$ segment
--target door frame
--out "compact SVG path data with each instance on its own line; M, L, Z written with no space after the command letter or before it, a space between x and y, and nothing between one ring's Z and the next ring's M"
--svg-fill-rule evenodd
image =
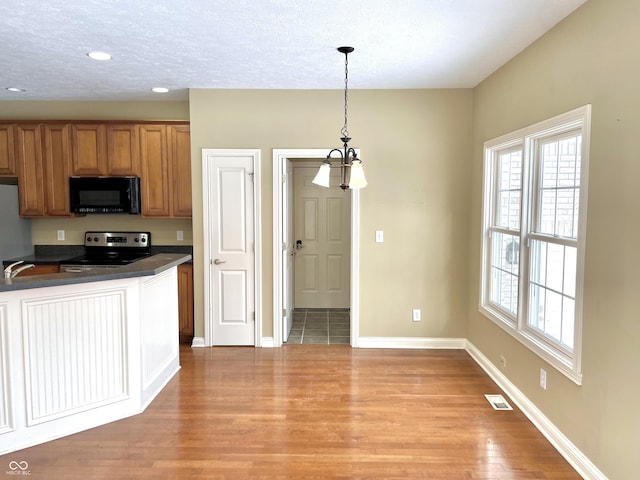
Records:
M330 148L325 149L273 149L273 156L273 298L273 347L279 347L283 345L282 316L283 307L282 299L285 282L282 265L285 242L282 233L283 220L286 216L286 205L284 201L282 190L283 181L285 180L287 160L304 159L318 159L318 164L325 159ZM351 190L351 222L350 297L350 338L352 347L358 347L359 331L359 319L360 281L359 268L360 260L359 256L360 234L360 190ZM360 157L360 150L356 148L356 152Z
M203 257L205 270L204 279L204 340L205 346L213 346L213 328L214 316L210 313L214 303L212 296L211 287L208 267L212 258L208 232L210 227L209 209L210 201L207 185L211 166L207 160L208 156L219 157L244 157L251 156L253 160L253 206L254 282L253 288L254 296L255 323L254 332L254 347L262 347L262 242L261 219L261 162L260 149L216 149L202 148L202 210L203 232Z

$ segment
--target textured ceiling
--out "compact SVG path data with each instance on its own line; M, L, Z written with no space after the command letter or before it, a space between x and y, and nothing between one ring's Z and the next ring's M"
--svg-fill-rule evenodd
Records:
M344 44L356 47L349 57L349 88L461 88L475 86L587 0L195 0L1 0L0 5L0 100L187 100L189 88L343 89L344 57L334 49ZM98 63L85 55L94 50L109 52L114 59ZM165 86L172 91L162 95L149 92L153 86ZM15 93L5 90L14 86L27 91Z

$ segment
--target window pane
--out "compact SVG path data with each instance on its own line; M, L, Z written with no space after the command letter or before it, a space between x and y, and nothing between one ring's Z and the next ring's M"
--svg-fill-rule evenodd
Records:
M573 350L574 330L574 321L568 321L565 319L573 319L575 316L575 301L571 299L565 297L563 300L563 309L562 318L564 319L562 325L562 335L561 342L570 349Z
M570 137L559 142L560 158L558 168L558 187L573 187L579 185L579 177L578 173L579 161L579 137Z
M542 144L541 152L542 170L542 189L557 187L557 170L558 166L557 161L557 142L549 143Z
M560 341L561 337L562 315L562 297L557 293L547 289L546 296L544 319L544 333L550 336L555 340Z
M542 142L540 146L539 171L539 200L537 224L534 231L545 234L570 238L577 238L579 202L580 166L580 156L581 136L577 135L559 140L553 140Z
M576 248L550 242L532 240L530 252L530 297L528 325L547 337L572 349L575 318L575 303L576 261L577 255Z
M515 315L518 307L519 269L519 244L515 236L503 234L498 232L493 232L491 236L491 271L490 300L505 310Z
M564 270L564 280L562 292L566 295L575 298L576 294L577 259L577 249L572 247L565 247Z
M561 292L563 288L564 258L564 248L562 245L552 244L547 244L546 269L546 286L551 289Z
M529 304L530 307L529 312L529 317L528 322L529 326L541 331L544 331L544 322L545 300L545 290L541 288L537 285L532 283L531 286Z
M547 190L541 192L540 205L540 215L538 228L538 232L545 234L553 235L555 233L556 215L556 190Z
M557 191L556 218L556 229L554 233L564 237L575 238L578 236L574 232L574 220L578 212L577 205L575 205L575 201L577 189L565 189Z
M522 180L522 151L513 151L498 154L498 182L496 222L497 226L518 230L520 227L520 216Z

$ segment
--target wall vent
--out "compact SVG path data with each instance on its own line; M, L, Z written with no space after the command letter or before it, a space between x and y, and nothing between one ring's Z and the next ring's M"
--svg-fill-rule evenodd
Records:
M498 394L485 394L485 398L488 400L492 407L496 410L513 410L512 408L502 395Z

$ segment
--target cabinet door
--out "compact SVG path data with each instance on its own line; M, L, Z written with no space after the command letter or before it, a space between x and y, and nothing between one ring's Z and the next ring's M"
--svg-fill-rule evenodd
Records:
M14 133L14 126L10 124L5 125L0 125L0 176L14 176L18 173L16 171L15 158Z
M178 266L178 293L179 315L179 335L181 343L192 343L194 332L194 315L193 282L193 268L192 264L182 264Z
M192 217L192 211L191 158L190 133L190 129L189 125L175 125L170 127L170 149L172 181L171 189L173 212L173 217Z
M17 125L16 140L16 155L18 174L18 184L20 215L28 217L45 215L45 202L43 172L42 139L40 125Z
M140 125L138 132L140 144L142 216L165 217L170 217L170 193L169 189L170 175L168 157L167 130L165 125Z
M98 176L107 174L107 163L106 130L104 124L73 124L72 129L72 171L73 175L84 176Z
M70 216L69 183L69 167L71 158L70 135L70 129L69 125L44 125L44 167L45 189L45 209L48 216Z
M138 175L139 169L139 161L137 132L136 125L131 124L127 125L106 125L107 145L107 174L113 176L134 176Z
M24 276L28 276L48 274L52 274L59 273L59 264L36 264L34 268L22 271L18 276L20 277Z

